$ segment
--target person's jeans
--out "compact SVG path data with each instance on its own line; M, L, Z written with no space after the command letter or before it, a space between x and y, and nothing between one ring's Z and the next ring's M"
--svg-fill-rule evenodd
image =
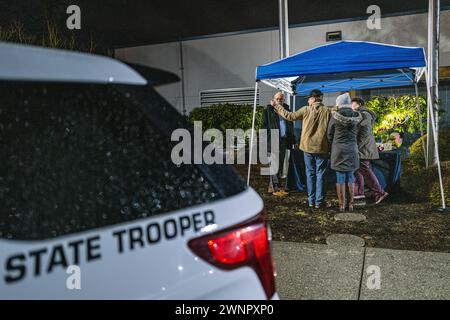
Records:
M376 198L384 194L384 191L379 182L376 176L373 171L371 164L369 160L361 160L359 169L355 173L355 195L359 196L360 195L364 195L364 184L366 183L369 188L373 191Z
M354 183L355 179L354 173L351 171L348 172L336 171L336 182L337 184Z
M325 177L325 173L328 163L328 158L326 154L312 154L304 152L304 157L306 169L308 199L309 205L319 205L323 203L325 199L325 189L324 187L325 183L324 179Z

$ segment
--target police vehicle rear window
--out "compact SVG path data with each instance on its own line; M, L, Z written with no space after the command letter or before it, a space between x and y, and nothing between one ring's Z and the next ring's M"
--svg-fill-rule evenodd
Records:
M219 199L230 194L224 193L197 165L178 165L172 164L170 136L158 129L150 119L149 110L143 110L130 102L135 98L106 85L92 85L23 83L11 83L1 82L0 87L0 198L2 206L0 213L0 238L27 240L44 239L147 217ZM159 96L152 90L153 106L157 108ZM239 182L231 193L242 191L244 187ZM166 106L164 110L177 113ZM144 87L147 92L152 88Z

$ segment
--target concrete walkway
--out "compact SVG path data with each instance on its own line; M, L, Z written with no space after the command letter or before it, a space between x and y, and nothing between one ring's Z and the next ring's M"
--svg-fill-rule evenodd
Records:
M272 247L277 273L277 291L282 299L347 299L351 300L384 299L450 299L450 253L438 253L396 250L346 246L348 247L273 241Z

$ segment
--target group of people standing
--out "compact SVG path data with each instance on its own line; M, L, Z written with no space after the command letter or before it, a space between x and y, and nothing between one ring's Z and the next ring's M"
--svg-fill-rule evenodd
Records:
M330 207L330 203L325 200L325 173L330 159L331 161L330 167L336 172L336 190L340 211L353 210L354 199L364 197L364 185L368 186L374 194L376 205L384 200L388 195L381 186L373 171L370 161L379 158L378 150L373 133L373 126L375 119L375 114L369 109L364 107L363 99L357 98L351 99L348 92L337 97L335 107L328 107L323 104L323 93L319 90L312 90L308 98L308 105L294 112L290 111L288 105L284 104L284 96L282 92L277 92L266 109L263 120L263 127L267 129L279 129L279 169L277 174L271 176L269 189L275 196L283 196L288 193L281 187L281 174L286 150L294 144L294 131L292 121L302 120L302 128L299 148L303 151L306 170L308 200L309 206L313 208Z

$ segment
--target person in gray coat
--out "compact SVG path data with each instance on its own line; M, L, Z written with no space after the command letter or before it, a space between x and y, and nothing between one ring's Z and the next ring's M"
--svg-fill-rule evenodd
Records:
M345 93L336 99L336 104L340 109L332 114L327 131L328 141L331 147L331 169L336 170L336 190L338 198L340 211L343 212L347 204L349 211L353 211L354 182L355 180L354 173L359 167L359 153L358 149L357 138L359 127L362 117L358 111L354 111L351 107L351 100L349 94ZM346 185L349 192L348 203L346 203Z
M381 186L376 176L373 171L370 160L371 161L379 158L378 147L377 147L373 133L373 127L376 117L374 112L364 106L364 101L359 98L354 98L352 101L352 109L361 113L363 119L360 124L360 129L358 135L358 142L360 162L360 168L355 173L355 199L359 199L364 198L364 185L366 184L373 193L375 197L375 203L378 204L385 199L388 195Z

